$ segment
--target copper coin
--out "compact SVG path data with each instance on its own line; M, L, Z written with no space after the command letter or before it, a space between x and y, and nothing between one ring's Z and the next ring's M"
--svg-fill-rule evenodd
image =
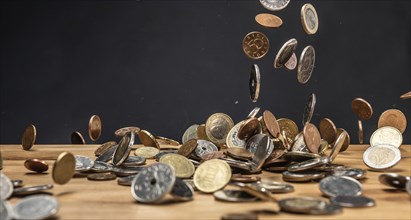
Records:
M276 28L281 27L283 23L282 19L277 16L270 14L266 13L262 13L255 16L255 19L257 23L264 27L271 28Z
M24 162L24 165L28 170L33 171L39 173L41 173L47 171L49 167L46 161L44 161L37 159L29 159Z
M350 144L350 137L348 133L349 132L345 132L347 131L341 128L337 128L337 137L341 135L344 131L346 134L346 138L345 138L342 146L340 150L340 152L343 152L347 150Z
M248 57L252 59L257 59L261 58L266 55L269 49L269 41L267 37L263 33L255 31L254 31L249 33L244 37L242 45L243 49L243 50Z
M277 54L274 61L274 66L275 68L279 68L283 66L292 56L296 49L298 42L296 39L292 38L285 43L284 44L280 49Z
M400 98L405 100L406 99L410 99L411 97L411 91L409 92L408 92L400 96Z
M77 131L76 131L72 133L71 136L71 144L85 144L85 141L81 133Z
M107 142L103 144L94 151L95 155L95 156L99 156L103 154L107 151L112 147L113 147L118 143L114 141L110 141L108 142Z
M253 155L253 153L247 150L242 148L238 148L234 147L235 148L228 148L226 154L227 152L227 155L236 159L245 160L247 160L252 159Z
M292 54L292 55L284 65L284 67L288 70L293 70L297 67L297 63L298 63L297 57L295 53Z
M95 141L100 137L102 128L101 120L99 116L95 115L94 115L90 118L89 122L88 127L89 136L92 141Z
M257 131L259 126L259 122L257 118L250 118L248 119L247 119L243 122L238 131L237 135L240 140L244 140L249 138L254 135Z
M139 135L137 134L139 133L141 129L138 127L124 127L122 128L121 128L115 131L114 133L117 137L121 138L126 135L125 134L129 132L133 132L135 135Z
M213 151L215 152L210 152L201 156L201 159L205 161L213 159L219 159L223 157L224 157L224 152L222 151Z
M153 135L149 132L145 130L141 130L138 134L139 139L141 143L145 146L153 147L159 149L160 149L160 145L159 144Z
M95 173L87 175L87 179L90 180L98 181L115 180L117 177L114 173L110 172L106 173Z
M31 124L26 127L22 137L22 146L24 150L25 150L29 151L34 144L36 139L36 127L33 125Z
M233 174L231 177L231 181L235 182L250 183L257 182L261 180L261 177L259 176L251 176L239 174Z
M264 124L268 131L274 138L278 138L278 137L280 133L280 128L276 118L275 117L270 111L266 110L263 113L263 120Z
M406 130L407 122L405 115L400 110L396 109L388 109L382 113L378 121L378 128L389 126L396 128L402 133Z
M187 157L193 153L196 148L198 144L197 139L192 139L187 141L178 149L177 153L183 156Z
M335 125L330 118L324 118L320 121L319 125L319 129L322 139L326 140L328 143L332 143L335 141L337 133L337 129Z
M197 136L197 138L203 140L209 140L206 133L205 124L201 124L203 125L199 125L197 128L197 132L196 130Z
M371 105L365 100L361 98L356 98L352 100L352 110L355 115L361 120L367 120L371 118L373 113L373 110Z
M315 125L311 124L312 123L308 123L304 126L303 133L304 139L307 146L311 153L318 154L318 151L321 143L321 139L320 134L318 130Z
M360 120L358 120L358 132L359 144L363 144L363 130L362 121Z

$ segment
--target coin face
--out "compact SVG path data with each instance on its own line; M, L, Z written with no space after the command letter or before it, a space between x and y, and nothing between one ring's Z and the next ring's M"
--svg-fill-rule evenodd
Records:
M141 130L138 135L140 142L145 146L154 147L160 149L160 146L154 136L149 132L145 130Z
M114 141L110 141L108 142L107 142L103 144L94 151L95 155L98 156L99 156L108 150L112 147L118 144Z
M197 139L198 138L197 135L197 129L199 126L198 124L194 124L192 125L188 128L186 130L183 135L182 140L183 145L186 141L193 139Z
M134 156L139 156L147 159L151 159L153 158L160 152L159 149L152 147L139 147L141 148L137 148L134 153L136 155Z
M319 131L321 135L322 139L326 140L328 143L332 143L335 141L337 133L337 129L335 125L330 118L324 118L320 121L319 126Z
M265 126L270 134L271 135L275 138L278 138L280 133L280 128L276 118L275 117L270 111L266 110L263 113L263 121Z
M320 181L319 185L321 192L325 195L330 197L341 196L358 196L362 194L362 188L361 183L354 179L349 177L343 176L328 176Z
M292 54L292 55L284 65L284 67L288 70L294 70L297 66L298 61L297 57L295 53Z
M402 133L397 129L393 127L387 126L386 127L382 127L376 130L372 135L370 139L370 142L371 146L382 144L388 144L396 146L398 149L401 145L403 140Z
M7 176L2 173L0 173L0 199L3 201L7 200L11 195L13 191L13 186L10 180Z
M94 161L86 156L76 155L75 158L76 162L76 166L75 168L76 172L82 172L90 170L94 165Z
M80 132L76 131L72 133L71 136L71 144L84 144L86 143L84 138Z
M280 17L270 14L266 13L263 13L256 15L255 19L257 23L264 27L271 28L277 28L282 26L283 22Z
M327 175L323 172L322 172L311 170L304 170L306 171L294 172L284 171L282 174L283 180L289 182L308 182L324 178Z
M26 127L22 137L22 146L24 150L30 150L33 145L34 145L36 138L36 127L33 125L31 124Z
M198 156L200 158L205 155L209 153L218 151L218 149L216 145L209 141L203 140L197 140L197 145L195 151L194 151L196 156Z
M306 47L305 47L301 54L300 59L298 66L298 72L297 79L298 77L298 82L302 84L306 84L308 82L312 75L313 70L315 66L315 50L313 46L308 46Z
M221 201L234 202L249 202L256 201L259 199L254 196L247 193L242 190L220 190L213 193L214 197L214 198Z
M370 104L365 100L361 98L356 98L352 100L352 110L355 115L361 120L367 120L371 118L373 113L373 110Z
M295 138L294 142L291 148L291 152L303 152L308 153L310 152L305 142L303 132L300 132Z
M118 144L115 145L111 147L106 151L101 154L101 155L97 157L95 161L99 161L106 162L110 161L113 157L114 153L116 150L118 146Z
M178 149L177 153L185 157L187 157L192 153L193 153L197 146L197 141L196 139L192 139L187 141Z
M204 162L198 166L197 170L195 171L193 179L196 187L201 191L207 193L211 193L216 191L222 188L230 181L231 177L231 169L229 165L225 162L217 159L213 159Z
M304 126L303 133L304 139L307 146L310 151L311 152L317 154L320 146L321 142L320 132L318 130L316 126L310 123L308 123Z
M337 196L330 198L330 199L332 203L343 207L354 208L368 207L372 207L375 206L375 200L372 199L364 196Z
M87 179L89 180L98 181L103 181L114 180L118 177L113 173L111 172L107 172L105 173L95 173L87 175Z
M358 120L358 134L359 144L363 144L363 132L362 121L360 120Z
M22 196L35 194L39 193L43 193L45 191L43 190L48 190L53 188L53 185L51 184L45 184L47 185L42 185L26 187L17 188L13 190L13 195L16 196Z
M24 198L18 202L13 206L13 210L14 218L19 219L44 219L49 218L57 214L59 207L59 202L55 197L47 195L35 195L29 196Z
M272 11L278 11L283 9L287 6L290 1L291 0L260 0L260 2L264 7L265 8Z
M194 174L195 168L192 162L190 161L185 157L178 154L167 154L163 156L159 159L160 164L161 163L167 164L169 165L174 169L176 177L183 178L188 178L192 176Z
M193 199L194 191L190 184L186 183L186 182L179 178L176 178L175 183L170 193L174 200L181 201L188 201Z
M256 117L260 110L260 108L259 107L255 107L248 115L247 118L252 118Z
M62 152L58 157L55 162L53 166L52 175L53 181L58 184L62 185L68 182L73 176L75 172L76 164L76 160L74 156L71 153L67 152Z
M366 150L363 155L363 162L369 167L376 170L384 170L392 167L396 165L401 159L401 154L400 150L396 146L388 144L381 144L379 145L374 145Z
M118 137L121 138L127 134L127 133L131 132L135 134L135 135L139 135L137 134L139 133L141 129L138 127L124 127L122 128L121 128L117 130L116 130L114 134Z
M244 140L247 139L256 133L259 127L259 122L257 118L249 118L242 122L241 126L240 127L238 130L237 135L240 140ZM230 130L231 132L231 129ZM228 138L228 135L227 136Z
M40 173L44 172L48 170L48 165L46 161L44 161L37 159L29 159L24 162L24 166L29 170L32 171L39 173Z
M244 53L250 58L253 59L259 59L266 55L269 49L269 41L267 37L263 33L255 31L248 33L244 38L242 44Z
M405 93L399 97L402 99L405 100L406 99L410 99L411 97L411 91L406 93Z
M249 92L252 102L257 102L259 96L261 83L261 80L259 68L257 64L253 64L251 69L249 81Z
M264 135L264 136L261 140L257 142L257 147L254 153L253 157L251 161L252 166L252 170L259 170L263 165L266 159L270 156L273 151L274 147L273 143L270 137L266 135Z
M292 56L295 51L296 48L298 43L296 39L292 38L293 39L288 40L280 49L277 54L274 61L274 66L275 68L279 68L283 66Z
M234 123L230 116L227 115L223 113L215 113L208 118L206 122L206 133L208 137L212 142L217 144L221 144L225 143L226 138L229 132L234 125Z
M175 182L176 177L173 168L166 164L159 163L155 163L145 168L137 174L135 178L132 183L131 189L131 193L134 199L139 202L146 203L152 203L159 202L167 193L171 191Z
M287 137L291 139L293 141L299 132L298 127L295 122L290 119L286 118L281 118L277 120L277 122L280 128L281 132L284 131L285 131Z
M99 116L95 115L94 115L90 118L89 122L88 127L89 136L92 141L95 141L100 137L102 128L101 120Z
M241 148L245 148L246 142L238 137L238 133L241 126L242 126L243 122L239 122L234 126L233 127L228 134L226 138L226 143L228 147L229 148L236 147Z
M121 139L118 145L118 146L114 152L112 159L113 164L117 166L121 165L128 157L130 153L131 149L131 147L134 143L135 136L134 133L130 132L129 132Z
M303 126L305 126L305 124L310 122L313 115L316 103L316 97L314 93L312 93L308 99L306 104L303 116Z
M378 121L378 128L384 127L387 126L393 127L397 129L402 133L404 133L405 130L407 125L407 121L405 116L400 110L396 109L388 109L382 113Z
M304 5L303 5L301 9L301 19L302 25L304 30L307 34L312 35L316 33L318 29L319 22L317 13L313 5L312 5L308 3Z

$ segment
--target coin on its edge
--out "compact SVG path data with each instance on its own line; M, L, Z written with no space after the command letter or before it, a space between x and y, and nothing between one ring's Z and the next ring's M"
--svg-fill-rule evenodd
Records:
M66 152L62 152L58 157L55 162L53 166L52 175L54 182L61 185L67 183L73 176L75 172L76 162L75 158L72 153Z
M160 145L159 144L153 135L149 132L145 130L141 130L138 135L139 139L144 146L155 147L155 148L160 149Z
M209 117L206 122L206 133L209 139L213 142L217 144L221 144L226 142L226 138L229 132L234 125L234 123L230 116L226 114L222 113L215 113Z
M312 4L306 3L308 4L303 5L301 9L301 19L302 25L304 30L307 34L312 35L316 33L318 29L319 23L317 12Z
M33 125L31 124L26 127L22 137L22 146L24 150L30 150L33 145L34 145L36 138L36 127Z
M401 152L396 146L388 144L380 144L382 145L377 145L370 147L364 152L363 157L363 162L369 167L375 170L384 170L392 167L398 164L401 159Z
M100 136L101 135L102 125L100 117L98 115L94 115L92 116L91 117L89 121L88 128L88 130L89 136L92 141L96 141Z
M249 92L252 102L257 102L259 96L261 84L261 77L258 65L257 64L253 64L252 67L250 74L249 83Z
M407 120L403 112L397 109L389 109L385 111L384 111L379 118L378 123L378 128L389 126L396 128L402 133L406 130L407 122Z
M320 121L319 126L319 130L322 138L328 142L328 143L332 143L335 141L337 134L337 129L335 125L330 118L324 118Z
M352 105L351 103L353 113L361 120L367 120L371 118L373 114L373 110L372 107L369 102L361 98L356 98L352 100Z

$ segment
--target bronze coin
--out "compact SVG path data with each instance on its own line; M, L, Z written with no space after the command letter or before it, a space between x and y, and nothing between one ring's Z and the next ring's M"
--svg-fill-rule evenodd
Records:
M304 126L303 133L304 139L307 146L311 153L318 154L318 151L321 143L321 139L320 134L318 130L315 125L311 124L312 123L308 123Z
M117 137L121 138L126 135L125 134L129 132L133 132L135 135L139 135L137 134L139 133L141 129L138 127L124 127L122 128L121 128L115 131L114 133Z
M107 142L103 144L94 151L95 155L95 156L99 156L103 154L107 151L112 147L113 147L118 143L114 141L110 141L108 142Z
M85 141L81 133L77 131L76 131L72 133L71 136L71 144L85 144Z
M244 38L242 44L243 50L246 55L250 58L253 59L257 59L261 58L266 55L269 49L269 41L267 37L263 33L255 31L248 33Z
M262 13L255 16L255 19L257 23L264 27L271 28L276 28L281 27L283 23L282 19L277 16L270 14L266 13Z
M298 63L297 57L295 53L292 54L292 55L284 65L284 67L288 70L293 70L297 67L297 63Z
M264 164L264 166L267 166L274 163L280 162L284 162L287 161L281 158L286 151L286 149L281 149L275 148L272 153L266 160Z
M345 138L342 146L340 150L340 152L343 152L347 150L350 144L350 137L348 133L349 132L345 132L347 131L341 128L338 128L337 131L337 137L341 135L344 131L346 134L346 138Z
M378 128L389 126L396 128L402 133L406 130L407 122L406 118L402 111L401 111L397 109L389 109L385 111L384 111L379 118L378 123Z
M99 116L95 115L94 115L90 118L89 122L88 127L89 136L92 141L95 141L100 137L102 128L101 120Z
M248 118L250 119L246 119L241 125L238 131L237 135L240 140L245 140L249 138L254 135L257 131L259 126L259 122L257 118Z
M36 139L36 127L33 125L31 124L26 127L22 137L22 146L24 150L25 150L29 151L34 144Z
M367 120L371 118L373 113L373 110L371 105L365 100L361 98L356 98L352 100L352 110L355 115L361 120Z
M328 143L332 143L335 141L337 133L337 129L335 125L330 118L324 118L320 121L319 125L319 129L322 139L326 140Z
M28 170L33 171L39 173L41 173L47 171L49 167L46 161L44 161L37 159L29 159L24 162L24 165Z
M145 130L141 130L138 134L139 139L141 143L145 146L153 147L159 149L160 149L160 145L159 144L153 135L149 132Z
M219 159L223 157L224 157L224 152L222 151L216 151L212 152L205 154L201 156L201 159L205 161L213 159Z
M197 132L196 130L197 136L197 138L203 140L209 140L207 136L206 131L205 124L201 124L203 125L199 125L197 128Z
M411 91L409 92L408 92L400 96L400 98L405 100L406 99L410 99L411 97Z
M234 147L235 148L228 148L226 153L227 155L236 159L245 160L252 159L253 155L253 153L247 150L242 148L238 148Z
M117 176L113 173L111 172L107 172L109 173L95 173L87 175L87 179L90 180L98 181L115 180Z
M270 111L266 110L263 113L263 120L264 124L268 131L274 138L278 138L278 137L280 133L280 128L276 118L275 117Z
M261 177L259 176L251 176L239 174L233 174L231 177L231 181L235 182L250 183L257 182L261 180Z
M167 145L178 146L181 144L178 141L168 138L160 136L154 136L157 141L160 145Z
M362 121L360 120L358 120L358 132L359 144L363 144L363 130Z
M187 141L178 149L177 153L183 156L187 157L191 155L194 151L196 148L198 144L197 139L192 139Z

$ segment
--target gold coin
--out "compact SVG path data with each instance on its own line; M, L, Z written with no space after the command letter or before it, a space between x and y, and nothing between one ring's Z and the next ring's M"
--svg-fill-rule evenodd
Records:
M295 53L292 54L292 55L284 65L284 67L288 70L294 70L297 66L298 61L297 57Z
M296 49L298 42L296 39L292 38L285 43L284 44L280 49L277 54L274 61L274 66L275 68L279 68L283 66L292 56Z
M121 128L115 131L114 133L117 137L121 138L127 134L128 132L132 132L136 135L138 135L138 133L139 133L141 129L138 127L124 127L122 128Z
M357 117L361 120L367 120L371 118L373 113L373 110L370 104L365 100L361 98L354 98L356 99L352 100L352 110Z
M183 178L188 178L192 176L194 174L195 168L192 162L190 161L185 157L178 154L167 154L162 156L159 160L160 163L164 163L169 165L174 169L176 177Z
M206 132L208 139L217 144L221 144L225 143L226 139L227 136L229 132L234 125L234 123L230 116L227 115L223 113L215 113L208 118L206 122Z
M159 144L153 135L149 132L145 130L141 130L138 134L139 139L141 143L145 146L154 147L158 149L160 149L160 145Z
M178 141L168 138L160 136L154 136L157 141L160 145L162 144L167 145L178 146L181 144Z
M389 126L396 128L402 133L406 130L407 122L405 115L400 110L396 109L389 109L385 111L384 111L379 118L378 123L378 128Z
M107 151L112 147L116 145L118 143L114 141L110 141L108 142L107 142L103 144L94 151L95 155L98 156L102 155L103 154Z
M400 98L405 100L406 99L410 99L411 97L411 91L409 92L408 92L400 96Z
M360 120L358 120L358 132L359 144L363 144L363 130L362 121Z
M319 154L318 153L318 151L321 143L321 139L320 134L318 130L315 125L311 124L312 123L308 123L304 126L303 133L304 139L307 146L311 153Z
M83 136L80 132L76 131L72 133L71 136L71 144L85 144L85 140Z
M102 128L101 120L99 116L95 115L94 115L90 118L88 128L89 136L92 141L95 141L100 137Z
M198 142L197 144L197 139L192 139L187 141L178 149L177 154L179 154L185 157L189 157L194 151L196 149Z
M281 27L283 23L282 19L277 16L270 14L266 13L262 13L255 16L255 19L257 23L264 27L271 28L276 28Z
M36 127L33 125L31 124L26 127L22 137L22 146L24 150L25 150L29 151L34 144L36 139Z
M294 140L297 135L299 132L298 126L297 126L295 122L290 119L286 118L281 118L277 120L277 122L279 126L281 131L285 131L287 138Z
M341 148L339 152L343 152L347 150L350 144L350 137L347 131L341 128L337 128L337 137L338 137L343 133L347 134L345 136L345 138ZM335 141L334 144L335 146Z
M335 125L330 118L324 118L320 121L319 126L319 130L322 138L328 142L328 143L332 143L335 141L337 133L337 129Z
M160 152L158 148L152 147L148 147L144 146L146 147L141 147L136 149L134 153L136 155L134 156L139 156L143 157L147 159L151 159L155 157L155 155L156 155Z
M263 113L263 121L266 129L267 129L271 136L275 137L273 138L278 138L278 137L280 133L280 128L276 118L275 117L270 111L266 110Z
M205 124L200 125L198 126L196 131L197 137L197 139L205 140L209 140L207 136L205 128Z
M261 58L266 55L269 49L269 41L267 37L262 33L260 32L254 31L249 33L244 37L242 45L243 46L243 50L248 57L252 59L257 59Z
M65 184L70 181L70 180L73 176L75 172L75 168L76 162L75 158L72 153L66 152L62 152L58 157L53 165L52 176L54 182L61 185Z
M307 34L312 35L316 33L318 29L319 22L317 13L313 5L312 5L308 3L304 5L303 5L301 9L301 19L302 25L304 30Z
M370 141L371 146L383 144L387 144L395 146L398 148L401 146L403 140L402 133L397 129L393 127L387 126L377 129L372 135Z
M196 187L201 191L207 193L211 193L216 191L222 188L227 185L231 178L231 169L227 162L217 159L213 159L204 162L200 164L194 174L193 180Z

